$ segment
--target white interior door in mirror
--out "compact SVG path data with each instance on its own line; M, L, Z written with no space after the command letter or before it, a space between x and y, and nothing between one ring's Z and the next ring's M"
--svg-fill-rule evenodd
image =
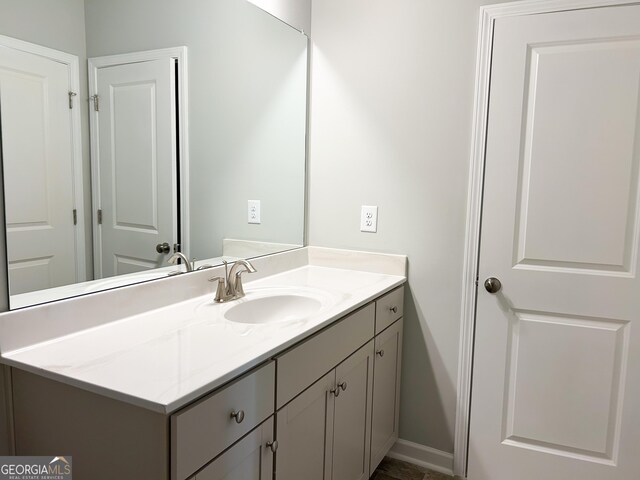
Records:
M481 242L469 450L469 480L536 479L630 480L640 473L640 289L638 254L640 243L639 201L640 125L640 6L634 5L497 18L493 46ZM492 295L481 286L487 277L499 277L503 289Z
M82 279L77 278L77 250L74 221L73 144L69 98L71 72L69 66L36 54L0 46L0 126L2 133L2 155L5 184L5 202L10 291L12 295L70 284Z
M95 265L96 278L131 273L159 267L167 261L168 254L156 252L156 245L166 243L172 246L178 242L178 223L175 60L170 57L156 60L97 68L96 80L98 101L93 103L94 115L92 144L97 155L93 165L98 177L94 182L94 197L101 214L96 215L97 226Z

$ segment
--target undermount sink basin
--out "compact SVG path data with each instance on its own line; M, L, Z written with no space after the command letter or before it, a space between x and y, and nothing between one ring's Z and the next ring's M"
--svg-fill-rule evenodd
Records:
M302 319L311 315L320 310L322 306L322 302L315 298L309 296L292 294L282 294L270 296L261 296L253 298L246 297L236 304L230 307L224 314L224 318L232 322L251 324L257 324L278 323Z

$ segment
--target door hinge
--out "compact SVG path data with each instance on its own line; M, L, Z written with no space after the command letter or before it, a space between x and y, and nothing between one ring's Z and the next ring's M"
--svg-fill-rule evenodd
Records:
M68 93L69 109L73 109L73 97L77 96L77 93L75 92L69 91Z
M91 98L89 99L93 101L94 110L97 112L99 112L99 98L98 94L96 94L90 97Z
M73 209L73 224L76 225L77 225L77 209Z
M479 283L479 276L476 276L475 281L475 286L477 287Z
M102 210L100 209L98 209L97 214L97 222L98 224L102 224L102 219L103 221L102 214Z

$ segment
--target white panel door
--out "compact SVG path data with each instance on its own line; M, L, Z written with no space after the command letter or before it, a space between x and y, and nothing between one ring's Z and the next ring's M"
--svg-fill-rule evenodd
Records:
M166 242L172 245L177 242L177 159L176 136L175 61L171 57L165 59L98 68L97 73L97 92L99 99L99 111L95 113L97 119L99 180L98 189L99 207L102 212L102 223L98 227L96 278L142 271L162 266L168 256L156 252L156 245Z
M74 204L73 191L73 157L71 119L68 96L70 77L69 66L41 56L5 47L0 47L0 126L2 137L2 155L4 174L8 261L10 294L12 295L64 285L76 282L76 248L73 215Z
M640 80L640 5L502 18L496 20L492 64L479 275L470 432L468 476L471 480L567 480L630 480L640 478L640 292L638 252L640 233L638 192L640 152L639 92ZM485 290L482 283L491 276L502 281L502 289L494 295Z

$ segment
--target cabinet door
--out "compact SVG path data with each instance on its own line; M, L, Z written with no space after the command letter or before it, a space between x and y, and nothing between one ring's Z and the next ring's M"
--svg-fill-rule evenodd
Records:
M275 362L270 362L264 366L250 372L226 386L172 415L171 420L171 448L172 454L171 467L173 480L182 480L200 469L271 416L274 411L275 377ZM234 411L241 412L243 419L238 423L230 414Z
M332 370L276 413L278 447L276 461L276 474L277 480L330 480L330 461L331 443L333 435L333 413L334 403L333 396L330 392L335 383L335 371Z
M370 454L371 402L373 371L374 340L370 342L348 358L336 368L336 383L339 393L335 397L333 454L332 459L332 480L365 480L369 479Z
M403 320L401 319L375 337L375 349L373 395L372 429L371 440L371 469L372 473L398 438L400 377Z
M196 475L192 480L273 480L273 453L267 444L274 440L273 416L256 428L245 437L230 448Z

